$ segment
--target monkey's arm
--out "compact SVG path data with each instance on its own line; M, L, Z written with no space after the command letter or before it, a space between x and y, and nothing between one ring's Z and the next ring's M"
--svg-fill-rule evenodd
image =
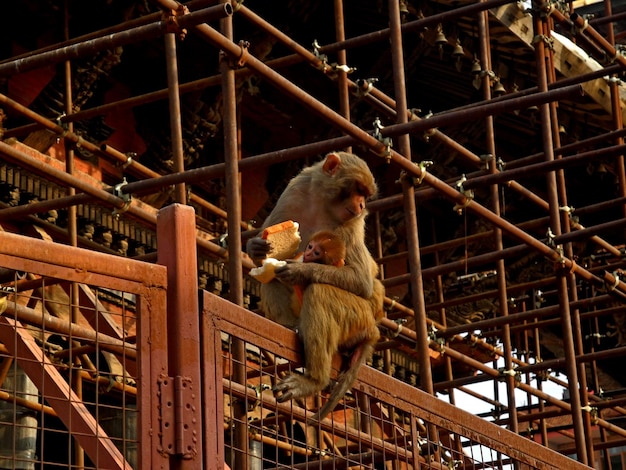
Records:
M350 292L364 298L370 298L373 292L373 278L369 270L365 268L360 268L355 265L347 265L343 267L328 266L315 263L290 263L275 270L276 279L286 284L293 285L324 284L328 284Z

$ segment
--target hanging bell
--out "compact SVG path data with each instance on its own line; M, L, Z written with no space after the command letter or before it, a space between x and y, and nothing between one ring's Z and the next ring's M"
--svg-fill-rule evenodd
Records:
M482 70L480 62L476 57L473 61L471 69L471 73L474 75L479 75Z
M461 44L457 41L456 45L454 47L452 52L452 56L457 59L459 59L463 57L464 55L464 50Z
M406 0L399 0L399 11L401 15L405 15L409 13L409 11Z
M461 60L464 56L464 50L459 41L457 40L456 44L453 49L452 54L453 59L454 57L455 67L457 71L457 72L461 72L462 64Z
M435 44L441 47L447 43L447 39L443 31L439 30L436 36L435 40Z
M447 43L447 39L445 35L442 30L441 25L438 25L437 32L437 34L435 38L435 45L437 46L439 53L439 58L442 59L443 57L443 46Z
M500 80L499 81L498 79L493 88L493 92L494 96L501 96L506 93L506 91Z

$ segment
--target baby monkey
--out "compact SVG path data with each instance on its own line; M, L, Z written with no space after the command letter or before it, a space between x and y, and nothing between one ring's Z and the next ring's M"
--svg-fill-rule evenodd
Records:
M316 263L338 267L343 267L345 264L346 250L346 246L339 236L331 231L325 230L315 233L308 242L304 252L300 257L302 262L307 263ZM292 309L295 315L299 315L303 299L303 291L306 286L298 285L294 285L295 302L293 304Z
M309 241L305 250L302 256L302 261L306 263L309 262L314 262L332 266L341 267L345 265L346 247L343 241L334 233L330 231L319 231L313 235Z

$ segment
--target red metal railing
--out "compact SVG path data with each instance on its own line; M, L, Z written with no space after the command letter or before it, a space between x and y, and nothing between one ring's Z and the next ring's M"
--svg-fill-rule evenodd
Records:
M277 404L271 390L276 379L286 372L298 369L302 363L299 343L294 332L211 294L203 292L203 333L208 361L204 369L208 376L217 378L203 404L206 414L206 437L215 436L209 444L220 460L224 454L227 464L234 468L304 468L311 465L327 468L380 465L393 462L400 468L493 468L582 469L587 467L534 442L453 406L418 389L369 367L363 369L353 390L331 417L316 425L305 426L305 419L323 398L316 397L304 402ZM238 427L246 427L249 440L242 444L234 439ZM237 383L234 378L237 367L245 370L246 383ZM239 355L232 345L238 340L245 344L245 355ZM223 455L221 429L225 430Z
M371 367L362 368L358 382L330 417L308 426L305 419L322 403L324 395L278 404L271 389L279 377L302 367L301 346L295 333L213 294L201 290L201 307L197 300L193 209L173 204L159 212L160 266L0 232L0 285L2 289L0 323L0 465L11 468L36 468L43 467L115 469L130 468L249 468L365 466L392 464L399 468L491 468L582 469L588 467L514 433L453 406Z
M3 273L0 324L0 460L3 468L39 468L75 465L84 468L113 469L161 467L164 460L155 450L161 445L157 430L161 423L159 396L153 391L156 378L167 374L166 341L166 268L0 231L0 265ZM79 285L79 290L69 289L72 284Z

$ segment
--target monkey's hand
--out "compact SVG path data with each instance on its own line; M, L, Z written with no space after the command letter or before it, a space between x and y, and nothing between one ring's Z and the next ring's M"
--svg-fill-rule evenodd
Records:
M271 249L271 244L265 239L258 237L253 237L247 241L246 250L247 253L257 265L260 265L262 260L266 258Z
M276 268L275 273L276 279L288 285L306 285L314 281L314 270L322 266L312 263L293 262Z
M297 262L278 267L275 271L275 278L285 284L307 286L311 284L328 284L353 293L364 298L368 298L372 295L373 285L371 277L366 276L367 272L359 271L352 266L337 267L324 265L316 263L303 263Z

